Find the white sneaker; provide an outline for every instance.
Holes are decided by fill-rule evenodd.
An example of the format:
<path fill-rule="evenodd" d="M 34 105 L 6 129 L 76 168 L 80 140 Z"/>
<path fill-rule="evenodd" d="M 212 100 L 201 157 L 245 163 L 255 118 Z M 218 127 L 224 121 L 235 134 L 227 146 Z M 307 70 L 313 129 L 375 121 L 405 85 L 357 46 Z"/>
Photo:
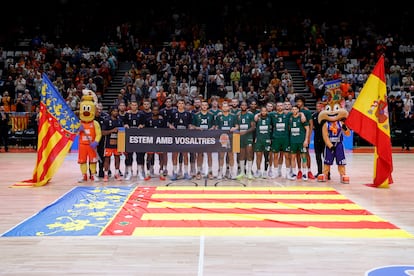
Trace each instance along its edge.
<path fill-rule="evenodd" d="M 269 168 L 267 175 L 269 178 L 274 178 L 274 175 L 272 170 L 270 169 Z"/>
<path fill-rule="evenodd" d="M 267 175 L 269 178 L 273 178 L 273 174 L 274 176 L 273 172 L 272 167 L 269 166 L 268 170 L 267 171 Z"/>
<path fill-rule="evenodd" d="M 257 170 L 254 174 L 255 179 L 256 178 L 259 178 L 260 176 L 260 171 Z"/>
<path fill-rule="evenodd" d="M 261 175 L 263 179 L 267 179 L 268 176 L 266 171 L 263 171 L 261 174 Z"/>
<path fill-rule="evenodd" d="M 251 174 L 248 174 L 247 177 L 249 180 L 253 180 L 254 178 L 255 177 Z"/>
<path fill-rule="evenodd" d="M 303 181 L 307 181 L 308 179 L 308 177 L 306 173 L 302 175 L 302 179 Z"/>
<path fill-rule="evenodd" d="M 236 176 L 237 181 L 238 180 L 240 180 L 244 178 L 246 176 L 242 173 Z"/>
<path fill-rule="evenodd" d="M 292 173 L 293 172 L 286 171 L 286 179 L 290 179 L 289 178 Z"/>
<path fill-rule="evenodd" d="M 281 177 L 282 176 L 281 171 L 277 170 L 274 175 L 275 178 Z"/>
<path fill-rule="evenodd" d="M 288 177 L 289 180 L 296 180 L 297 177 L 296 174 L 291 173 Z"/>
<path fill-rule="evenodd" d="M 139 180 L 144 180 L 145 178 L 144 174 L 142 173 L 138 173 L 137 178 Z"/>
<path fill-rule="evenodd" d="M 127 181 L 131 180 L 132 175 L 131 174 L 130 172 L 126 172 L 124 179 Z"/>

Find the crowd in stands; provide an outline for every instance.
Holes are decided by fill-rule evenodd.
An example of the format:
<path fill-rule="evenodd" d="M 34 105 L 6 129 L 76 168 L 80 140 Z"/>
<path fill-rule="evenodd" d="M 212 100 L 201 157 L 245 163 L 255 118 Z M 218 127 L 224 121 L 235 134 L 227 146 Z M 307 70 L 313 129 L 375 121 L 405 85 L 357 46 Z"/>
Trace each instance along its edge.
<path fill-rule="evenodd" d="M 268 25 L 259 20 L 260 16 L 252 18 L 250 22 L 245 17 L 248 7 L 238 3 L 234 8 L 239 7 L 240 17 L 230 16 L 224 7 L 214 33 L 212 24 L 205 26 L 186 10 L 174 9 L 168 13 L 153 14 L 152 26 L 142 20 L 121 20 L 104 25 L 104 39 L 99 44 L 94 40 L 87 43 L 83 40 L 77 42 L 73 36 L 66 42 L 61 42 L 66 32 L 44 34 L 43 32 L 33 33 L 29 47 L 23 50 L 0 48 L 0 69 L 2 73 L 1 102 L 6 111 L 32 112 L 38 104 L 41 79 L 41 73 L 46 73 L 74 111 L 78 108 L 82 90 L 86 88 L 94 91 L 102 99 L 118 68 L 119 62 L 129 61 L 132 67 L 125 75 L 123 88 L 117 101 L 125 101 L 127 107 L 132 98 L 141 102 L 146 97 L 162 106 L 167 97 L 172 99 L 175 104 L 180 97 L 192 102 L 196 98 L 210 98 L 214 95 L 224 99 L 228 94 L 228 86 L 239 101 L 255 99 L 261 106 L 270 101 L 294 100 L 295 92 L 292 79 L 284 64 L 286 59 L 294 59 L 301 67 L 309 90 L 317 100 L 323 97 L 325 82 L 334 79 L 341 79 L 342 95 L 351 107 L 380 55 L 385 55 L 387 86 L 391 99 L 389 109 L 393 124 L 397 124 L 404 105 L 410 104 L 413 110 L 412 95 L 414 91 L 413 69 L 414 43 L 396 29 L 392 32 L 361 18 L 356 22 L 341 20 L 317 21 L 315 17 L 304 14 L 294 17 L 284 16 Z M 160 20 L 167 14 L 167 19 Z"/>

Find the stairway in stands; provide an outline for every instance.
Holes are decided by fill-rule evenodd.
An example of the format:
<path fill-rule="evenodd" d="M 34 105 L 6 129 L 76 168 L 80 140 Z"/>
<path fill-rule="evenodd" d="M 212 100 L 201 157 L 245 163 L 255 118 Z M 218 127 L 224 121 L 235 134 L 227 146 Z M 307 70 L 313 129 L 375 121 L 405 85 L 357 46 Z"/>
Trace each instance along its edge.
<path fill-rule="evenodd" d="M 303 95 L 306 99 L 306 106 L 312 111 L 314 111 L 316 107 L 316 100 L 311 93 L 306 85 L 305 79 L 302 74 L 301 69 L 296 62 L 296 60 L 285 59 L 285 65 L 288 70 L 292 76 L 295 90 L 296 94 Z M 119 63 L 118 68 L 115 75 L 113 76 L 112 81 L 105 92 L 102 101 L 105 110 L 109 110 L 114 101 L 117 97 L 122 86 L 122 79 L 124 75 L 131 67 L 131 63 L 125 61 Z"/>
<path fill-rule="evenodd" d="M 286 59 L 284 62 L 286 67 L 291 75 L 292 75 L 294 88 L 297 95 L 302 95 L 305 97 L 306 101 L 306 107 L 308 107 L 312 112 L 316 110 L 316 100 L 315 98 L 307 86 L 305 78 L 302 73 L 301 69 L 297 63 L 296 60 L 292 60 Z"/>
<path fill-rule="evenodd" d="M 113 77 L 111 82 L 104 94 L 102 99 L 102 103 L 104 107 L 104 110 L 108 111 L 111 106 L 113 105 L 114 101 L 117 97 L 121 88 L 123 87 L 122 83 L 122 79 L 125 74 L 131 67 L 131 63 L 123 61 L 124 62 L 119 62 L 118 67 L 118 69 Z"/>

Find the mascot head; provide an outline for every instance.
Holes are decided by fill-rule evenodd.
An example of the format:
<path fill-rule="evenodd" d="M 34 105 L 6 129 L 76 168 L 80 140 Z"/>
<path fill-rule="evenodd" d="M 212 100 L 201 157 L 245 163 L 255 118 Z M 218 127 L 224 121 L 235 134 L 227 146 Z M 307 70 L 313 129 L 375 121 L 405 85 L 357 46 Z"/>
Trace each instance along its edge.
<path fill-rule="evenodd" d="M 324 109 L 319 112 L 318 118 L 318 122 L 321 123 L 324 121 L 344 121 L 348 116 L 348 112 L 345 108 L 345 99 L 341 95 L 341 89 L 331 89 L 326 92 L 326 96 L 323 101 Z"/>
<path fill-rule="evenodd" d="M 94 100 L 95 104 L 98 104 L 98 98 L 95 92 L 89 89 L 83 89 L 82 92 L 82 96 L 89 95 L 91 95 L 93 98 L 93 102 Z"/>
<path fill-rule="evenodd" d="M 95 108 L 96 108 L 94 100 L 93 95 L 83 95 L 80 104 L 79 117 L 82 122 L 89 122 L 94 120 L 95 116 Z"/>

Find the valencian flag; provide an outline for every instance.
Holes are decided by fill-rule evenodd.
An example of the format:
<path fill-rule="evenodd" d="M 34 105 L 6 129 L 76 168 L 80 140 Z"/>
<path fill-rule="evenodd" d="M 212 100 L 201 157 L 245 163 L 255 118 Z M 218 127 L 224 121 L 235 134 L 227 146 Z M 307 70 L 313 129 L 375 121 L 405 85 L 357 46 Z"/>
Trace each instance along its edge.
<path fill-rule="evenodd" d="M 48 183 L 63 162 L 66 155 L 69 151 L 74 140 L 78 132 L 80 125 L 79 119 L 67 104 L 59 92 L 46 75 L 42 74 L 43 82 L 42 86 L 40 108 L 38 132 L 37 161 L 33 173 L 33 178 L 24 182 L 33 184 L 31 186 L 42 186 Z"/>
<path fill-rule="evenodd" d="M 393 183 L 392 176 L 393 167 L 392 154 L 392 148 L 388 110 L 384 62 L 384 56 L 381 56 L 375 67 L 371 73 L 356 100 L 346 120 L 346 125 L 352 129 L 368 142 L 375 146 L 374 171 L 374 176 L 373 183 L 367 185 L 369 186 L 381 188 L 387 188 Z"/>

